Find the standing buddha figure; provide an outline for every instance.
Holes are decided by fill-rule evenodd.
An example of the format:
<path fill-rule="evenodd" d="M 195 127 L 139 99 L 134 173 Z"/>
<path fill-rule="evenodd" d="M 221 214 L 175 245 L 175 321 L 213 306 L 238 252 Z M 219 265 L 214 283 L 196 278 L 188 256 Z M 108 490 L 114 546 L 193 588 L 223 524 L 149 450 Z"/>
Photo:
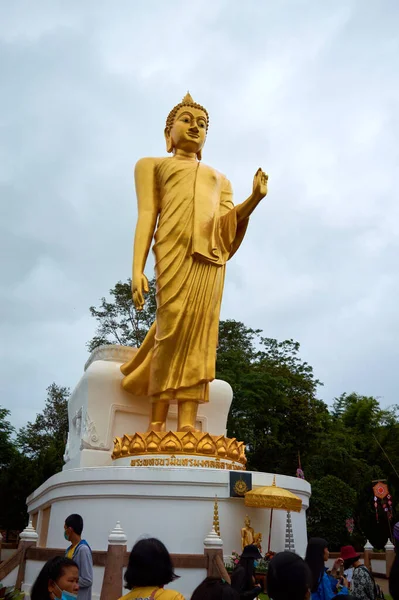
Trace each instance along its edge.
<path fill-rule="evenodd" d="M 233 207 L 232 188 L 226 177 L 201 161 L 209 123 L 208 112 L 187 94 L 181 103 L 174 107 L 168 115 L 165 131 L 166 147 L 170 157 L 140 159 L 135 166 L 135 182 L 138 207 L 138 218 L 135 232 L 132 283 L 133 302 L 138 310 L 142 310 L 149 285 L 144 270 L 151 244 L 154 239 L 157 312 L 156 319 L 135 356 L 120 367 L 124 377 L 121 385 L 126 391 L 139 396 L 149 396 L 152 405 L 148 430 L 164 431 L 170 403 L 178 403 L 178 431 L 195 431 L 198 405 L 209 401 L 209 384 L 215 377 L 215 371 L 219 318 L 224 282 L 226 263 L 238 249 L 246 231 L 250 215 L 267 192 L 267 175 L 259 168 L 255 175 L 251 193 L 243 203 Z"/>
<path fill-rule="evenodd" d="M 248 518 L 248 514 L 245 519 L 244 524 L 245 526 L 241 529 L 241 533 L 242 549 L 244 549 L 247 545 L 251 545 L 255 543 L 255 532 L 251 525 L 249 517 Z"/>

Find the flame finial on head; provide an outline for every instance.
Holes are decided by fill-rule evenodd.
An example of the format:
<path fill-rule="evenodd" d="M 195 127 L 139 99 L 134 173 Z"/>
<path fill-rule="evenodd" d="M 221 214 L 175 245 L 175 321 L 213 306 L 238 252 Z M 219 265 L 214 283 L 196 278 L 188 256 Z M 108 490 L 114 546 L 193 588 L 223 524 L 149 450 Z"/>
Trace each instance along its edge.
<path fill-rule="evenodd" d="M 188 90 L 185 96 L 182 101 L 183 104 L 190 103 L 194 103 L 194 101 L 192 97 L 189 92 Z"/>
<path fill-rule="evenodd" d="M 174 120 L 177 113 L 182 107 L 187 106 L 201 110 L 205 113 L 206 117 L 207 125 L 207 129 L 208 131 L 209 120 L 209 116 L 207 110 L 202 106 L 195 102 L 188 91 L 182 100 L 182 101 L 173 108 L 170 112 L 167 118 L 166 123 L 166 130 L 169 131 L 173 125 Z"/>

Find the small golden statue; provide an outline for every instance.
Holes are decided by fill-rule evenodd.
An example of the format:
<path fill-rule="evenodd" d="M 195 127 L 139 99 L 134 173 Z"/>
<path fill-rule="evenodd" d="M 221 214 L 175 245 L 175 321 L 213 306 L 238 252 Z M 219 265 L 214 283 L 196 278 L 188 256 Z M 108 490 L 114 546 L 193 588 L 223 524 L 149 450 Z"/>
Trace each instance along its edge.
<path fill-rule="evenodd" d="M 262 555 L 262 534 L 260 533 L 256 533 L 254 537 L 254 545 L 256 545 L 259 550 L 259 551 Z"/>
<path fill-rule="evenodd" d="M 244 549 L 246 545 L 251 545 L 255 543 L 255 532 L 251 525 L 248 515 L 247 515 L 244 522 L 245 526 L 241 529 L 241 535 L 242 549 Z"/>
<path fill-rule="evenodd" d="M 220 309 L 224 282 L 226 263 L 239 248 L 247 228 L 249 217 L 260 201 L 266 196 L 268 176 L 259 168 L 255 174 L 251 193 L 243 203 L 233 207 L 231 183 L 219 171 L 200 163 L 209 123 L 208 112 L 188 95 L 170 112 L 166 122 L 165 135 L 167 151 L 173 156 L 158 158 L 144 158 L 138 161 L 135 168 L 135 181 L 138 206 L 138 218 L 135 232 L 132 283 L 133 302 L 139 311 L 143 308 L 148 285 L 144 270 L 151 244 L 154 238 L 157 308 L 156 319 L 135 356 L 121 367 L 124 377 L 122 387 L 131 394 L 150 397 L 153 407 L 148 431 L 164 431 L 170 402 L 178 402 L 178 432 L 195 431 L 198 404 L 209 401 L 209 384 L 215 377 L 216 352 Z"/>

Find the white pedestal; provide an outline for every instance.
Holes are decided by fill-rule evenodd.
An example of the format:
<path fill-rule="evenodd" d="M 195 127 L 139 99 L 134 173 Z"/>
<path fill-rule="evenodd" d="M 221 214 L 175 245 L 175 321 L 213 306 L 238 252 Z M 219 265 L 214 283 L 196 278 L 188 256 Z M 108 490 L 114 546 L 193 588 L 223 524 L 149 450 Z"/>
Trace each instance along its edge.
<path fill-rule="evenodd" d="M 64 470 L 78 467 L 107 466 L 112 464 L 111 456 L 113 448 L 113 439 L 117 436 L 146 431 L 148 427 L 150 411 L 150 403 L 148 397 L 137 397 L 124 391 L 121 385 L 123 376 L 119 367 L 134 355 L 137 349 L 120 346 L 102 346 L 94 351 L 85 365 L 85 371 L 68 402 L 69 424 L 68 440 L 64 458 L 65 462 Z M 225 434 L 228 414 L 232 399 L 232 389 L 228 383 L 215 379 L 210 385 L 210 402 L 200 405 L 197 421 L 197 429 L 216 434 Z M 167 430 L 177 430 L 177 406 L 171 405 L 167 422 Z"/>

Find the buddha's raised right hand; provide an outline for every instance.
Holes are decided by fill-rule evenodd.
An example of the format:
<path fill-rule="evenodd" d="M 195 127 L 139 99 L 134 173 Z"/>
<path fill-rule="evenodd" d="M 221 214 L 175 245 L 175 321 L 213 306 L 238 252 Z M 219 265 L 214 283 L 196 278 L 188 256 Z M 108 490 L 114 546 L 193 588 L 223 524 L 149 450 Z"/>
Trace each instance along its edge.
<path fill-rule="evenodd" d="M 144 293 L 149 293 L 149 287 L 147 277 L 142 273 L 138 275 L 133 275 L 132 286 L 132 295 L 134 304 L 137 310 L 140 311 L 143 309 L 145 302 Z"/>
<path fill-rule="evenodd" d="M 268 176 L 260 167 L 255 174 L 253 182 L 253 195 L 256 200 L 259 201 L 264 198 L 267 194 Z"/>

